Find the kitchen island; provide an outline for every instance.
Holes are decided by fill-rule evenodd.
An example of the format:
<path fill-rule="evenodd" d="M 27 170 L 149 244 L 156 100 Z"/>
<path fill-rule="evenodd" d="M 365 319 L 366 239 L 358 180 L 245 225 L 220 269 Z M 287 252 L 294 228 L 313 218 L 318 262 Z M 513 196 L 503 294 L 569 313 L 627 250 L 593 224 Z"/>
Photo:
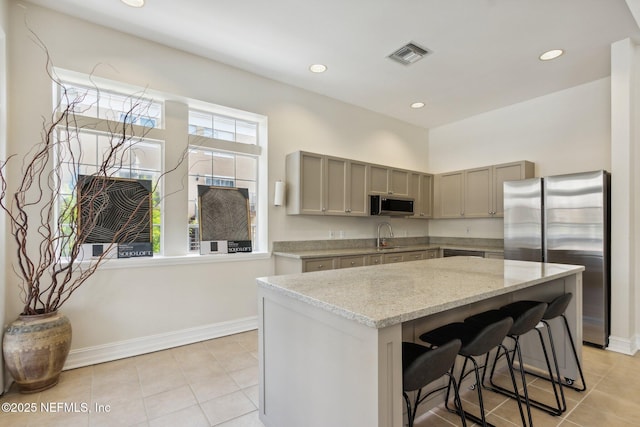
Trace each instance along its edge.
<path fill-rule="evenodd" d="M 582 341 L 581 284 L 583 267 L 577 266 L 467 257 L 452 257 L 404 263 L 258 278 L 259 319 L 260 417 L 266 427 L 330 426 L 399 427 L 403 425 L 401 341 L 414 341 L 423 332 L 449 322 L 462 320 L 469 315 L 519 299 L 548 300 L 567 291 L 575 294 L 567 315 L 577 343 Z M 556 333 L 562 366 L 562 376 L 575 379 L 575 368 L 562 352 L 566 350 L 560 328 Z M 539 359 L 535 352 L 528 351 L 527 363 L 539 366 Z"/>

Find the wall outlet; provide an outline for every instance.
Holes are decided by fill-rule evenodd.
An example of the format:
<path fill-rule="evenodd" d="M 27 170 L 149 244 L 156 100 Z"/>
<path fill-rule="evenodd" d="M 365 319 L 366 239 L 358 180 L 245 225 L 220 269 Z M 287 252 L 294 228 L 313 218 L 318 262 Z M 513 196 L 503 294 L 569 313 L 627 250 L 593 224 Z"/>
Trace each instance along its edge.
<path fill-rule="evenodd" d="M 340 239 L 344 239 L 346 236 L 346 232 L 342 230 L 340 232 L 339 230 L 339 235 Z"/>
<path fill-rule="evenodd" d="M 336 232 L 332 230 L 330 230 L 329 233 L 329 237 L 330 239 L 334 239 L 336 236 Z"/>
<path fill-rule="evenodd" d="M 470 234 L 470 226 L 466 226 L 466 233 L 467 235 Z"/>

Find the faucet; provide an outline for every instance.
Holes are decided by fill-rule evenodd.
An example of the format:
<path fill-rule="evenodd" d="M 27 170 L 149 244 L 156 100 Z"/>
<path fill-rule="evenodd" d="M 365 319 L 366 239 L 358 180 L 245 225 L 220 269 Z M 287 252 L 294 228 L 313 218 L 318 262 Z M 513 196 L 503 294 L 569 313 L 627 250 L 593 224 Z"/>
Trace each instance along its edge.
<path fill-rule="evenodd" d="M 377 235 L 376 248 L 380 250 L 381 244 L 381 239 L 380 234 L 381 236 L 381 230 L 382 226 L 387 226 L 389 230 L 389 237 L 392 238 L 394 237 L 392 228 L 390 223 L 386 222 L 383 222 L 378 224 L 377 231 Z M 385 239 L 383 237 L 382 242 L 382 246 L 386 245 Z"/>

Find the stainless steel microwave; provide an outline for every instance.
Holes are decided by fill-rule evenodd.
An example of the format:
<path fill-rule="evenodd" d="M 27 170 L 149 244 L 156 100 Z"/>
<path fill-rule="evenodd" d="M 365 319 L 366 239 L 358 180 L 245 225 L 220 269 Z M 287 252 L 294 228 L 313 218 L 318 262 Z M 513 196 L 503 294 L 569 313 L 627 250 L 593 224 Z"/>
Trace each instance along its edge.
<path fill-rule="evenodd" d="M 414 198 L 393 196 L 377 195 L 370 195 L 370 214 L 375 215 L 410 216 L 414 214 Z"/>

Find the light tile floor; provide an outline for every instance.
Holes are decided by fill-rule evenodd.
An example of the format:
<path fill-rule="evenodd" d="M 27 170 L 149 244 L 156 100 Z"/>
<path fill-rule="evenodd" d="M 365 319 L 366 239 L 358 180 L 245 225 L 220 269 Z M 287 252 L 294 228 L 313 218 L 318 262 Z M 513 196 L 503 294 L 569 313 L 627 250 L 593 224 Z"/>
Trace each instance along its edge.
<path fill-rule="evenodd" d="M 257 331 L 243 333 L 149 354 L 63 372 L 60 383 L 52 389 L 32 395 L 22 395 L 12 390 L 0 398 L 2 404 L 8 403 L 14 409 L 23 409 L 20 413 L 0 411 L 0 425 L 13 427 L 30 426 L 85 426 L 176 426 L 263 427 L 257 416 L 258 388 Z M 640 354 L 632 357 L 584 346 L 583 355 L 588 388 L 585 393 L 567 392 L 569 410 L 561 417 L 553 417 L 534 409 L 534 423 L 536 427 L 560 426 L 564 427 L 589 426 L 640 426 L 640 381 Z M 520 426 L 520 419 L 514 402 L 495 393 L 485 392 L 490 422 L 500 426 Z M 442 408 L 437 408 L 418 419 L 415 427 L 460 425 L 459 419 Z M 538 398 L 549 401 L 547 387 L 542 381 L 533 379 L 529 390 Z M 463 395 L 465 408 L 474 411 L 474 391 L 466 390 Z M 32 407 L 36 411 L 24 412 Z"/>

